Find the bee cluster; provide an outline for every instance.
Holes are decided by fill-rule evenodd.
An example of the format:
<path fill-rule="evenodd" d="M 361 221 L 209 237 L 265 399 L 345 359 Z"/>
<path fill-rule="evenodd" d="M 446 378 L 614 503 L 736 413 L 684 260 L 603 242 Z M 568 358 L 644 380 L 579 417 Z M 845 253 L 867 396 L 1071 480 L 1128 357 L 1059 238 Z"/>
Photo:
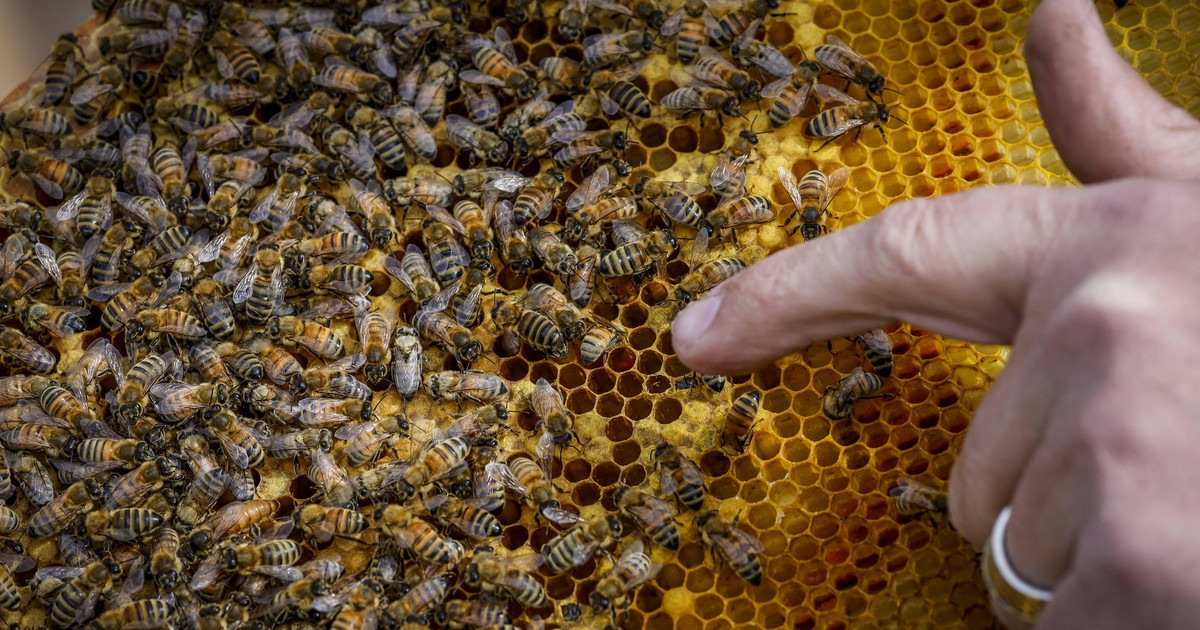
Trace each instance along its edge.
<path fill-rule="evenodd" d="M 852 168 L 762 168 L 761 137 L 803 138 L 811 156 L 832 142 L 884 141 L 889 86 L 875 66 L 832 32 L 805 54 L 767 35 L 787 11 L 772 0 L 654 2 L 650 0 L 459 3 L 349 1 L 97 0 L 94 29 L 60 39 L 26 92 L 0 114 L 13 200 L 0 205 L 0 353 L 9 374 L 0 378 L 0 497 L 0 534 L 13 550 L 0 558 L 0 608 L 55 628 L 420 627 L 662 625 L 663 590 L 707 594 L 669 614 L 715 617 L 710 590 L 729 600 L 728 619 L 748 623 L 736 597 L 804 601 L 794 563 L 807 552 L 786 542 L 823 505 L 849 524 L 847 502 L 789 490 L 810 453 L 824 484 L 845 491 L 824 443 L 850 447 L 857 400 L 878 399 L 885 408 L 927 399 L 888 385 L 917 371 L 902 355 L 922 333 L 874 330 L 838 347 L 840 377 L 816 381 L 779 367 L 748 380 L 691 374 L 673 357 L 667 329 L 674 314 L 772 249 L 820 237 Z M 942 494 L 912 479 L 929 468 L 910 461 L 885 477 L 846 451 L 855 487 L 882 497 L 901 523 L 945 508 Z M 664 179 L 664 144 L 717 154 L 674 166 L 680 181 Z M 781 487 L 738 494 L 761 474 Z M 839 528 L 815 516 L 811 532 Z M 887 450 L 877 430 L 862 442 Z M 804 516 L 776 515 L 799 501 Z"/>

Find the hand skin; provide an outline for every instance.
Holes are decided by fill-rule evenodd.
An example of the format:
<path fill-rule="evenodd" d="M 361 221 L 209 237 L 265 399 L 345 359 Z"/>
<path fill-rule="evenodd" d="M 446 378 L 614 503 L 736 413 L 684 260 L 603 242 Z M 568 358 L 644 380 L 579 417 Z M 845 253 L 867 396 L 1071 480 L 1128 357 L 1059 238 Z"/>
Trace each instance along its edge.
<path fill-rule="evenodd" d="M 981 548 L 1001 508 L 1014 507 L 1007 539 L 1010 560 L 1020 575 L 1055 592 L 1036 624 L 1037 629 L 1195 628 L 1200 621 L 1200 538 L 1192 534 L 1200 520 L 1200 369 L 1195 350 L 1200 347 L 1200 124 L 1159 97 L 1111 48 L 1091 0 L 1043 0 L 1030 23 L 1026 48 L 1036 94 L 1050 134 L 1066 164 L 1086 186 L 1075 189 L 996 187 L 898 204 L 873 219 L 775 254 L 739 274 L 684 310 L 673 324 L 673 345 L 682 362 L 702 373 L 743 373 L 818 341 L 851 334 L 903 320 L 923 329 L 975 342 L 1012 345 L 1011 360 L 977 411 L 950 480 L 950 514 L 960 533 Z"/>

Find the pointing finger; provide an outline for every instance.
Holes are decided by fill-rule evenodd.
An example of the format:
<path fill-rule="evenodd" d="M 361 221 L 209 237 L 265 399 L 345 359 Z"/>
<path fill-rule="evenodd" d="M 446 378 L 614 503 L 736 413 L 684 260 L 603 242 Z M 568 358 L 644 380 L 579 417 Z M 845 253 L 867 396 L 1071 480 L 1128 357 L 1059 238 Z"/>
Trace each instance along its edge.
<path fill-rule="evenodd" d="M 1093 0 L 1047 0 L 1038 7 L 1028 27 L 1026 53 L 1038 103 L 1052 139 L 1068 168 L 1084 183 L 1133 176 L 1200 178 L 1200 122 L 1162 98 L 1113 48 L 1096 11 Z"/>
<path fill-rule="evenodd" d="M 851 334 L 902 320 L 924 329 L 967 340 L 988 343 L 1009 343 L 1019 323 L 1028 287 L 1059 227 L 1070 220 L 1082 192 L 1013 187 L 982 190 L 897 204 L 874 219 L 774 254 L 747 269 L 682 311 L 673 324 L 673 345 L 681 360 L 696 371 L 708 374 L 745 372 L 816 341 Z"/>

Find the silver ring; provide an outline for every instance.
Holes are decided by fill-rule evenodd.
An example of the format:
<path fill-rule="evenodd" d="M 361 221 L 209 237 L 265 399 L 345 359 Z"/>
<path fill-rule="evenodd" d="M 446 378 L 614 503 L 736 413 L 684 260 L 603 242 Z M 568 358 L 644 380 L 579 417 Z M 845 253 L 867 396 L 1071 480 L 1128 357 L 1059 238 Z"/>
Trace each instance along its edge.
<path fill-rule="evenodd" d="M 1004 542 L 1008 524 L 1011 516 L 1011 506 L 1006 506 L 997 518 L 984 549 L 983 566 L 983 575 L 985 583 L 995 603 L 1012 617 L 1031 624 L 1035 621 L 1045 604 L 1049 602 L 1054 594 L 1050 591 L 1031 584 L 1019 576 L 1010 563 Z"/>

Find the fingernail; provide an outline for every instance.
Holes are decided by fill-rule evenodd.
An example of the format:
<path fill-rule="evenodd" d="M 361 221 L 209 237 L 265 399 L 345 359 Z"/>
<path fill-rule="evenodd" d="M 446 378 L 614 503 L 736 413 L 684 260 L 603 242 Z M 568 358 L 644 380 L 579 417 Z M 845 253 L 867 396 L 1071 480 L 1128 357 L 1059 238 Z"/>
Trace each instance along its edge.
<path fill-rule="evenodd" d="M 723 300 L 723 296 L 718 295 L 710 296 L 692 304 L 683 310 L 675 319 L 672 326 L 672 335 L 675 343 L 693 344 L 697 342 L 713 322 Z"/>

